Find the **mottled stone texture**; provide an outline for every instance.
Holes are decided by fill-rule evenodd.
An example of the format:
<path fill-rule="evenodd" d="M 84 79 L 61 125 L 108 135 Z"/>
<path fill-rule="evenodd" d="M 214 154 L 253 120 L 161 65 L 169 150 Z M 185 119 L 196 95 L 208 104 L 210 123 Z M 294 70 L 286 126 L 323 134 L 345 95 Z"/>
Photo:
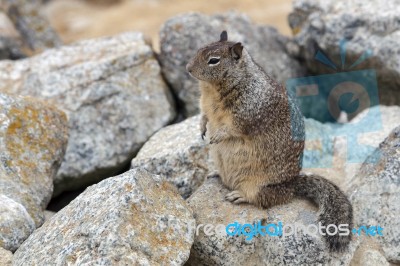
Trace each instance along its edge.
<path fill-rule="evenodd" d="M 208 153 L 208 145 L 206 141 L 201 139 L 199 126 L 200 120 L 200 116 L 195 116 L 180 123 L 164 128 L 151 137 L 149 141 L 144 145 L 137 155 L 132 161 L 131 168 L 139 167 L 143 168 L 152 173 L 161 175 L 168 181 L 177 187 L 180 194 L 184 198 L 188 198 L 203 182 L 208 173 L 212 170 L 212 163 Z"/>
<path fill-rule="evenodd" d="M 393 130 L 389 136 L 381 143 L 372 156 L 380 158 L 378 162 L 374 164 L 365 163 L 357 174 L 351 181 L 351 186 L 348 191 L 354 207 L 355 220 L 358 225 L 379 225 L 383 228 L 383 236 L 377 236 L 377 240 L 380 242 L 387 260 L 394 263 L 400 263 L 400 204 L 400 126 Z"/>
<path fill-rule="evenodd" d="M 189 116 L 197 114 L 199 110 L 198 102 L 199 92 L 197 81 L 188 74 L 185 67 L 189 60 L 194 56 L 198 49 L 205 45 L 219 40 L 220 33 L 226 29 L 228 33 L 228 39 L 232 41 L 242 42 L 258 64 L 269 74 L 274 78 L 281 82 L 285 82 L 289 78 L 293 78 L 305 75 L 304 71 L 296 60 L 287 54 L 286 49 L 286 45 L 290 39 L 281 35 L 273 28 L 266 26 L 258 26 L 252 23 L 248 17 L 242 14 L 230 12 L 230 13 L 210 16 L 198 13 L 190 13 L 179 15 L 168 20 L 162 27 L 160 31 L 160 45 L 161 49 L 160 60 L 162 66 L 162 70 L 165 76 L 178 98 L 183 104 L 184 111 L 185 115 Z"/>
<path fill-rule="evenodd" d="M 11 266 L 12 264 L 12 256 L 13 256 L 11 252 L 0 247 L 0 265 L 5 266 Z"/>
<path fill-rule="evenodd" d="M 170 122 L 176 116 L 170 93 L 160 74 L 160 68 L 154 57 L 152 49 L 145 41 L 142 33 L 125 33 L 116 36 L 83 41 L 72 45 L 46 51 L 40 55 L 24 60 L 0 62 L 0 91 L 33 96 L 52 102 L 67 113 L 69 120 L 70 136 L 65 157 L 55 180 L 55 195 L 66 190 L 82 188 L 92 183 L 113 175 L 124 168 L 147 139 L 156 131 Z"/>
<path fill-rule="evenodd" d="M 116 177 L 110 178 L 88 188 L 66 207 L 56 214 L 40 228 L 33 233 L 14 254 L 14 265 L 163 265 L 183 265 L 189 257 L 189 252 L 193 242 L 195 228 L 193 214 L 189 207 L 177 193 L 171 190 L 172 186 L 158 176 L 150 174 L 146 171 L 135 169 Z"/>
<path fill-rule="evenodd" d="M 30 49 L 33 52 L 41 52 L 47 49 L 60 46 L 63 43 L 42 13 L 42 7 L 41 9 L 42 1 L 40 0 L 3 0 L 0 6 L 5 11 L 19 33 L 26 47 Z"/>
<path fill-rule="evenodd" d="M 289 22 L 294 34 L 294 42 L 298 45 L 293 51 L 293 55 L 301 57 L 313 73 L 320 74 L 342 72 L 342 66 L 339 45 L 341 40 L 347 40 L 346 49 L 345 70 L 376 69 L 381 104 L 400 104 L 400 48 L 399 44 L 400 32 L 400 1 L 396 0 L 390 1 L 371 0 L 367 1 L 361 0 L 342 1 L 330 0 L 295 0 L 293 13 L 289 15 Z M 330 68 L 314 59 L 315 54 L 320 48 L 337 66 L 336 70 Z M 350 66 L 358 60 L 364 52 L 370 51 L 370 57 L 358 66 L 350 68 Z M 318 104 L 318 97 L 310 105 Z"/>
<path fill-rule="evenodd" d="M 53 180 L 62 161 L 68 140 L 68 126 L 66 116 L 63 112 L 50 105 L 34 99 L 7 95 L 0 93 L 0 223 L 0 247 L 13 251 L 26 239 L 33 230 L 44 222 L 44 216 L 43 211 L 50 200 L 53 190 Z"/>

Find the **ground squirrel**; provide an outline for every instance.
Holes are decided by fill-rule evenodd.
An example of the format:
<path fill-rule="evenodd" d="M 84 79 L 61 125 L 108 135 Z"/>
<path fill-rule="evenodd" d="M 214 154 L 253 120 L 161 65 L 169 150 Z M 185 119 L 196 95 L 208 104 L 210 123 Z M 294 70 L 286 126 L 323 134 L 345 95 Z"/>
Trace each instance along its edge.
<path fill-rule="evenodd" d="M 304 124 L 303 117 L 298 107 L 286 93 L 285 89 L 266 74 L 260 66 L 256 64 L 242 44 L 228 41 L 227 33 L 223 30 L 219 41 L 207 45 L 199 50 L 186 66 L 188 72 L 199 80 L 201 92 L 200 106 L 202 111 L 201 126 L 201 134 L 203 138 L 207 132 L 211 143 L 210 152 L 222 181 L 232 191 L 226 195 L 226 199 L 234 203 L 247 202 L 261 207 L 268 208 L 275 205 L 288 203 L 296 196 L 309 198 L 320 206 L 319 218 L 322 225 L 338 224 L 348 224 L 352 230 L 352 207 L 346 196 L 336 185 L 320 176 L 300 174 L 304 146 Z M 329 250 L 336 251 L 344 250 L 351 240 L 351 236 L 325 235 Z"/>

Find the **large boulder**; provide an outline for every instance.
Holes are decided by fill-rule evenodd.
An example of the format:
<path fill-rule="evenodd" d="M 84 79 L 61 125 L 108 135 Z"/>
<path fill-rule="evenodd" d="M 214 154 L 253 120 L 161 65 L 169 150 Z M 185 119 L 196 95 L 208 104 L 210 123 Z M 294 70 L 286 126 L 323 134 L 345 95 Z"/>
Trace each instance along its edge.
<path fill-rule="evenodd" d="M 348 265 L 359 242 L 356 238 L 351 243 L 349 250 L 343 253 L 332 253 L 328 251 L 323 240 L 319 234 L 313 235 L 305 233 L 300 227 L 318 223 L 318 218 L 315 206 L 304 200 L 296 200 L 288 204 L 274 207 L 266 210 L 247 204 L 236 205 L 224 199 L 229 190 L 222 185 L 220 178 L 209 178 L 188 200 L 189 205 L 193 210 L 197 225 L 195 240 L 190 253 L 189 265 L 321 265 Z M 254 236 L 251 240 L 247 235 L 226 236 L 225 227 L 236 222 L 240 224 L 253 224 L 259 221 L 263 225 L 274 224 L 278 226 L 280 221 L 284 225 L 297 225 L 299 230 L 297 235 L 279 236 Z M 273 233 L 277 230 L 271 226 L 269 230 Z M 223 225 L 221 230 L 219 224 Z"/>
<path fill-rule="evenodd" d="M 52 102 L 67 113 L 69 119 L 70 137 L 65 157 L 57 176 L 54 181 L 56 195 L 63 191 L 81 188 L 110 176 L 124 169 L 145 141 L 156 131 L 170 122 L 175 116 L 174 105 L 169 91 L 160 74 L 160 68 L 149 45 L 145 41 L 142 33 L 125 33 L 115 36 L 83 41 L 72 45 L 46 51 L 38 56 L 13 62 L 9 61 L 0 62 L 0 91 L 26 95 L 32 95 Z"/>
<path fill-rule="evenodd" d="M 365 163 L 357 174 L 351 180 L 348 192 L 354 207 L 355 220 L 358 226 L 379 226 L 383 228 L 382 236 L 376 236 L 384 252 L 386 259 L 393 263 L 400 263 L 400 215 L 400 204 L 400 126 L 395 128 L 387 138 L 379 146 L 371 156 L 379 159 L 375 164 Z"/>
<path fill-rule="evenodd" d="M 194 116 L 180 123 L 169 126 L 162 129 L 153 136 L 147 141 L 138 154 L 132 161 L 131 168 L 141 167 L 154 174 L 160 175 L 164 177 L 177 188 L 181 196 L 186 199 L 202 184 L 206 176 L 212 169 L 212 163 L 208 153 L 209 148 L 207 142 L 201 139 L 199 126 L 200 120 L 200 116 Z"/>
<path fill-rule="evenodd" d="M 119 176 L 109 178 L 88 188 L 66 207 L 56 214 L 40 228 L 33 233 L 14 254 L 14 265 L 151 265 L 183 265 L 189 257 L 190 248 L 193 242 L 195 229 L 192 211 L 179 195 L 171 189 L 170 185 L 158 176 L 149 174 L 146 170 L 134 169 Z"/>
<path fill-rule="evenodd" d="M 160 45 L 161 49 L 160 60 L 162 66 L 162 70 L 165 76 L 178 98 L 183 104 L 184 112 L 186 116 L 191 116 L 198 113 L 199 109 L 198 103 L 199 91 L 197 81 L 188 74 L 185 67 L 191 57 L 195 55 L 198 49 L 207 44 L 219 40 L 219 35 L 223 30 L 227 30 L 228 34 L 228 39 L 232 41 L 242 42 L 257 62 L 266 72 L 279 81 L 283 83 L 287 79 L 303 76 L 304 72 L 299 63 L 286 53 L 286 45 L 289 39 L 281 35 L 273 28 L 266 26 L 258 26 L 252 23 L 248 17 L 244 15 L 232 12 L 230 13 L 215 15 L 206 15 L 198 13 L 190 13 L 179 15 L 168 20 L 162 27 L 160 31 Z"/>
<path fill-rule="evenodd" d="M 13 251 L 30 235 L 35 228 L 41 226 L 44 221 L 44 210 L 51 198 L 53 190 L 53 180 L 62 161 L 68 141 L 68 124 L 66 116 L 63 112 L 48 104 L 31 98 L 12 96 L 0 93 L 0 229 L 0 247 Z"/>
<path fill-rule="evenodd" d="M 378 0 L 365 1 L 361 0 L 342 1 L 328 0 L 294 0 L 294 11 L 289 15 L 289 22 L 294 34 L 294 41 L 297 45 L 297 49 L 293 49 L 293 55 L 303 58 L 310 71 L 316 74 L 323 74 L 354 70 L 371 69 L 376 71 L 378 83 L 380 103 L 388 105 L 400 103 L 400 48 L 398 41 L 400 30 L 400 2 L 396 0 L 383 2 Z M 314 58 L 318 50 L 322 51 L 337 68 L 325 66 Z M 317 105 L 321 98 L 315 97 L 312 106 Z M 328 60 L 322 58 L 322 54 L 318 57 L 328 65 Z M 349 72 L 349 78 L 354 77 L 353 72 Z M 361 82 L 364 78 L 360 76 L 357 80 Z M 341 41 L 343 49 L 339 49 Z M 353 66 L 356 62 L 361 64 Z M 346 44 L 341 40 L 347 40 Z"/>

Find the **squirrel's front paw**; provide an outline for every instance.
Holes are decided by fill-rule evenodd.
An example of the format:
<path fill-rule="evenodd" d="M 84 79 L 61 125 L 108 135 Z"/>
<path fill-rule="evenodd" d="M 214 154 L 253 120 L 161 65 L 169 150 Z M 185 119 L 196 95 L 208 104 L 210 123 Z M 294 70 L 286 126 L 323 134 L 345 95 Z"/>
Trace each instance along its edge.
<path fill-rule="evenodd" d="M 249 202 L 248 201 L 243 195 L 240 191 L 236 190 L 235 190 L 231 192 L 227 194 L 226 193 L 225 199 L 235 204 L 245 203 Z"/>
<path fill-rule="evenodd" d="M 220 142 L 221 142 L 222 139 L 216 134 L 216 135 L 211 136 L 210 139 L 210 144 L 216 144 Z"/>
<path fill-rule="evenodd" d="M 210 137 L 210 144 L 215 144 L 219 143 L 225 139 L 229 138 L 229 135 L 225 132 L 227 131 L 222 130 L 218 130 L 217 132 Z"/>
<path fill-rule="evenodd" d="M 206 130 L 205 130 L 201 132 L 201 137 L 203 141 L 205 139 L 206 131 Z"/>

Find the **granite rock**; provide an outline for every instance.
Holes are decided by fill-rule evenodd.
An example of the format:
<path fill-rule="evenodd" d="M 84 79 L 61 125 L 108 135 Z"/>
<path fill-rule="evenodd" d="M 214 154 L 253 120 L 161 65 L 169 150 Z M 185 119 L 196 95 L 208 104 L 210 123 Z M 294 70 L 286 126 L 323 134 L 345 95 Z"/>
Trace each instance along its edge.
<path fill-rule="evenodd" d="M 11 266 L 12 264 L 12 258 L 13 254 L 11 252 L 0 247 L 0 265 L 5 266 Z"/>
<path fill-rule="evenodd" d="M 1 226 L 0 235 L 0 247 L 13 251 L 26 239 L 33 230 L 43 224 L 44 220 L 43 211 L 51 199 L 53 188 L 53 180 L 60 166 L 66 149 L 68 138 L 68 122 L 65 114 L 53 106 L 38 100 L 27 97 L 11 96 L 0 92 L 0 210 L 0 222 Z"/>
<path fill-rule="evenodd" d="M 183 265 L 189 257 L 190 248 L 193 242 L 195 228 L 193 214 L 189 207 L 175 191 L 171 190 L 172 186 L 157 176 L 140 169 L 134 169 L 119 176 L 109 178 L 95 185 L 89 187 L 71 203 L 56 214 L 40 228 L 29 237 L 15 253 L 13 265 L 131 265 Z"/>
<path fill-rule="evenodd" d="M 177 188 L 181 196 L 186 199 L 202 184 L 208 173 L 212 171 L 212 163 L 208 153 L 208 147 L 207 142 L 201 139 L 199 126 L 200 120 L 200 116 L 195 116 L 185 120 L 180 123 L 163 128 L 150 138 L 141 149 L 138 154 L 132 161 L 131 168 L 139 167 L 143 168 L 152 173 L 160 175 L 164 177 Z"/>
<path fill-rule="evenodd" d="M 47 100 L 66 112 L 69 119 L 70 136 L 65 157 L 60 169 L 54 181 L 56 196 L 63 191 L 79 189 L 120 172 L 129 162 L 146 140 L 155 132 L 170 122 L 176 115 L 171 95 L 160 73 L 160 68 L 149 45 L 145 41 L 144 36 L 140 33 L 129 32 L 115 36 L 83 41 L 56 49 L 50 49 L 39 55 L 14 62 L 6 61 L 0 62 L 0 91 L 33 96 Z"/>
<path fill-rule="evenodd" d="M 376 236 L 383 249 L 385 257 L 389 262 L 396 263 L 400 263 L 400 219 L 399 215 L 400 209 L 400 172 L 400 126 L 397 126 L 391 133 L 369 157 L 380 158 L 376 163 L 364 163 L 355 177 L 351 179 L 348 192 L 353 205 L 355 217 L 355 221 L 358 226 L 379 226 L 383 228 L 382 236 Z"/>
<path fill-rule="evenodd" d="M 344 1 L 326 0 L 295 0 L 293 10 L 289 17 L 289 23 L 294 34 L 294 41 L 296 48 L 291 55 L 302 58 L 310 71 L 314 74 L 333 74 L 368 69 L 375 70 L 378 84 L 380 103 L 386 105 L 400 104 L 400 47 L 398 43 L 400 31 L 400 4 L 399 0 L 382 2 L 378 0 L 365 1 L 361 0 Z M 337 68 L 329 67 L 314 59 L 319 50 L 323 52 Z M 342 67 L 340 48 L 341 40 L 346 40 L 344 47 L 345 56 L 344 67 Z M 356 66 L 352 66 L 359 58 L 366 59 Z M 318 104 L 321 98 L 315 97 L 311 105 Z M 350 76 L 352 72 L 348 72 Z"/>

